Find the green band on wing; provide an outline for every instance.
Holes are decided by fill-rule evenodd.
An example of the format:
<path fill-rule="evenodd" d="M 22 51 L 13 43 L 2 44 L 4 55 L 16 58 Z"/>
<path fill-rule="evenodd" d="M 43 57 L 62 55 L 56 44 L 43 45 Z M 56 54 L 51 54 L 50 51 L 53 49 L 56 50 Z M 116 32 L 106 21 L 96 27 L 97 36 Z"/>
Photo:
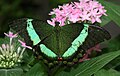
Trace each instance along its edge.
<path fill-rule="evenodd" d="M 63 55 L 62 57 L 66 57 L 70 56 L 77 51 L 79 46 L 82 45 L 88 35 L 88 29 L 89 25 L 88 24 L 84 24 L 84 28 L 83 29 L 77 38 L 72 42 L 72 46 L 69 48 L 68 49 Z"/>
<path fill-rule="evenodd" d="M 32 20 L 34 19 L 28 19 L 27 22 L 27 30 L 31 40 L 33 41 L 33 45 L 36 45 L 41 41 L 34 28 L 32 24 Z M 41 52 L 42 52 L 48 56 L 50 57 L 54 57 L 58 56 L 54 53 L 43 44 L 40 44 L 40 46 Z"/>
<path fill-rule="evenodd" d="M 42 52 L 48 56 L 51 57 L 57 57 L 57 55 L 49 49 L 43 44 L 40 44 L 40 46 L 41 52 Z"/>
<path fill-rule="evenodd" d="M 34 19 L 28 19 L 27 22 L 27 30 L 31 40 L 33 41 L 33 45 L 36 45 L 41 41 L 39 37 L 35 31 L 34 26 L 33 28 L 32 21 Z"/>

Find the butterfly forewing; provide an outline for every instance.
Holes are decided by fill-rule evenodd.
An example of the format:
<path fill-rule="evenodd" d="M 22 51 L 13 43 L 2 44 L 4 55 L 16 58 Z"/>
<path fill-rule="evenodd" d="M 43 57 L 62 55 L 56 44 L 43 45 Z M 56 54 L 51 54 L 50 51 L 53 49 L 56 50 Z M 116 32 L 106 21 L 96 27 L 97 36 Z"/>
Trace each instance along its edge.
<path fill-rule="evenodd" d="M 43 22 L 39 20 L 37 20 L 26 18 L 22 18 L 24 19 L 19 19 L 14 21 L 10 23 L 10 27 L 22 36 L 27 44 L 32 46 L 33 44 L 34 46 L 34 42 L 38 42 L 36 44 L 38 43 L 45 38 L 51 34 L 52 30 L 52 26 L 48 25 L 48 24 Z M 47 28 L 44 28 L 45 27 Z"/>
<path fill-rule="evenodd" d="M 21 18 L 23 19 L 18 19 L 13 21 L 10 23 L 9 24 L 10 28 L 17 32 L 23 39 L 24 37 L 24 39 L 27 44 L 28 45 L 32 46 L 33 45 L 33 41 L 30 40 L 30 36 L 28 35 L 27 28 L 27 22 L 28 18 Z"/>
<path fill-rule="evenodd" d="M 35 20 L 33 19 L 32 23 L 35 30 L 39 36 L 41 40 L 42 40 L 47 37 L 51 35 L 52 33 L 53 35 L 54 27 L 44 22 L 39 20 Z"/>

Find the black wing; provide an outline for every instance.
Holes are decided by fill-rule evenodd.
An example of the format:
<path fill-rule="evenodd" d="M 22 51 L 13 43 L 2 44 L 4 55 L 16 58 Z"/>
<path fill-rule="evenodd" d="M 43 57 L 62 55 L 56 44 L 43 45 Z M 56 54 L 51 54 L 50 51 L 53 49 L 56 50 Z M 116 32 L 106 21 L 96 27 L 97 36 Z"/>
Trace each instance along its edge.
<path fill-rule="evenodd" d="M 112 37 L 111 36 L 108 31 L 103 28 L 99 26 L 94 25 L 90 25 L 88 33 L 88 36 L 85 41 L 81 47 L 83 50 L 87 50 L 102 42 L 106 40 L 108 40 Z"/>
<path fill-rule="evenodd" d="M 21 18 L 23 19 L 18 19 L 13 21 L 9 23 L 10 28 L 16 32 L 23 38 L 24 38 L 24 39 L 28 46 L 29 44 L 31 47 L 33 42 L 29 39 L 31 38 L 29 37 L 26 29 L 27 25 L 27 19 L 29 18 Z"/>
<path fill-rule="evenodd" d="M 30 40 L 30 36 L 28 35 L 27 28 L 27 20 L 30 18 L 21 18 L 23 19 L 18 19 L 10 23 L 9 24 L 10 28 L 14 30 L 23 38 L 24 38 L 24 39 L 27 44 L 28 45 L 32 46 L 33 45 L 33 41 Z M 53 28 L 50 27 L 53 27 L 44 22 L 36 19 L 33 19 L 32 22 L 34 29 L 38 35 L 38 37 L 39 35 L 41 40 L 42 40 L 51 34 L 51 32 Z"/>

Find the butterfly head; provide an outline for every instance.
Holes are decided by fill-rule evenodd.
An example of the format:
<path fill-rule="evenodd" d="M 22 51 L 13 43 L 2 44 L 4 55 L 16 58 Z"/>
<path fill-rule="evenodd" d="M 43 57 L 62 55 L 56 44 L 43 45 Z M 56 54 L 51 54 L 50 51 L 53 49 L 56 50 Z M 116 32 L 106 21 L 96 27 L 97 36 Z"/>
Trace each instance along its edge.
<path fill-rule="evenodd" d="M 62 57 L 58 57 L 58 61 L 62 61 L 64 59 Z"/>
<path fill-rule="evenodd" d="M 60 23 L 59 22 L 55 22 L 55 26 L 59 26 Z"/>

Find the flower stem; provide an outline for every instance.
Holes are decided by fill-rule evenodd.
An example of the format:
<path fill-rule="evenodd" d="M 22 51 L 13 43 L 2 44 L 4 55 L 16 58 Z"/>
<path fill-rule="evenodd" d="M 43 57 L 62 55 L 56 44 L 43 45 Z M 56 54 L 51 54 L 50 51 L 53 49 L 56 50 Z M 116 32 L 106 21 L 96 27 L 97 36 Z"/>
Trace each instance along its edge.
<path fill-rule="evenodd" d="M 26 48 L 23 48 L 22 53 L 21 51 L 20 57 L 22 57 L 22 55 L 24 52 Z"/>

